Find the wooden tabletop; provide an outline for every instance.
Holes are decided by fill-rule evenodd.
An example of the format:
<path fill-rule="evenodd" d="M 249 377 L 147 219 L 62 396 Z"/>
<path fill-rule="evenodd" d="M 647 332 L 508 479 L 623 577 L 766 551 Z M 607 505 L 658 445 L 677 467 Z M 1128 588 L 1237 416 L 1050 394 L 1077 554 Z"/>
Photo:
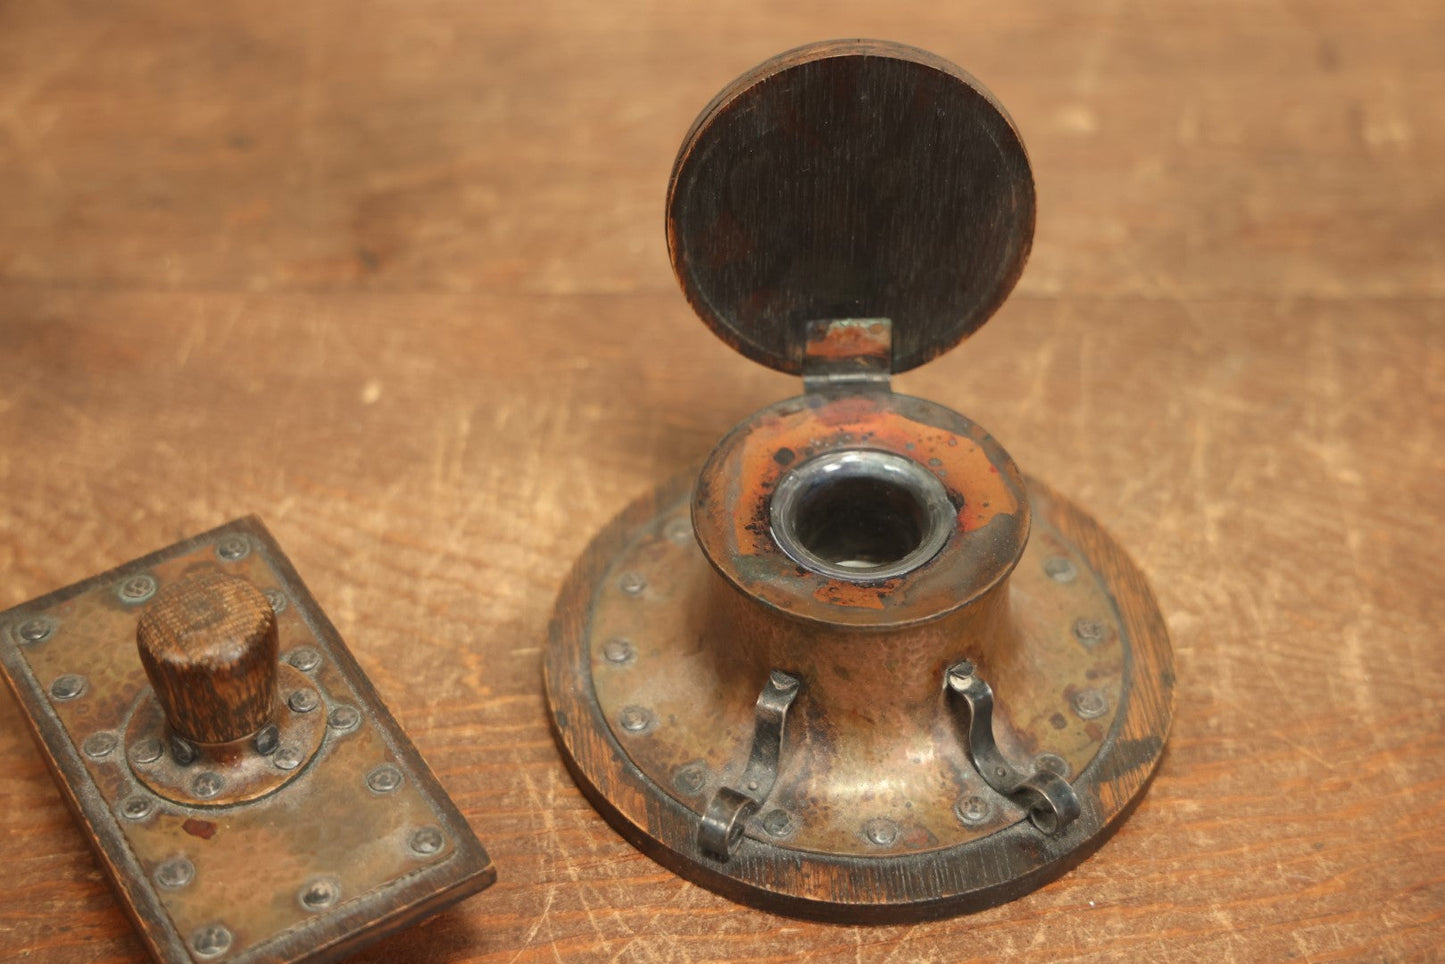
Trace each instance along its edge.
<path fill-rule="evenodd" d="M 1433 955 L 1445 938 L 1445 177 L 1445 7 L 1420 3 L 881 3 L 379 2 L 8 3 L 0 13 L 0 610 L 251 511 L 263 516 L 495 859 L 501 879 L 487 892 L 362 954 L 370 962 L 816 960 L 1408 960 Z M 1120 834 L 1074 872 L 1017 902 L 952 922 L 884 928 L 805 924 L 745 909 L 681 881 L 626 845 L 585 802 L 565 772 L 546 726 L 539 667 L 554 594 L 586 541 L 626 503 L 705 454 L 734 422 L 799 387 L 726 349 L 689 310 L 670 273 L 661 225 L 665 177 L 688 123 L 718 88 L 755 62 L 795 44 L 835 36 L 881 36 L 930 48 L 981 77 L 1013 113 L 1035 163 L 1040 215 L 1031 263 L 998 317 L 957 350 L 897 380 L 901 389 L 958 409 L 990 428 L 1024 467 L 1092 511 L 1149 575 L 1173 637 L 1179 671 L 1175 724 L 1157 781 Z M 0 958 L 128 962 L 143 953 L 6 694 L 0 696 Z"/>

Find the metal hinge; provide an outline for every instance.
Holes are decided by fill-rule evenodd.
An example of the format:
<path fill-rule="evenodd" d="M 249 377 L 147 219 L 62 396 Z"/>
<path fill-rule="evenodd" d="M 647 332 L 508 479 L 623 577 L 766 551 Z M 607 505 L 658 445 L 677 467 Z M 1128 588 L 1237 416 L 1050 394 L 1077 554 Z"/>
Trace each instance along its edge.
<path fill-rule="evenodd" d="M 802 367 L 805 392 L 837 389 L 889 391 L 892 366 L 892 322 L 887 318 L 816 320 L 808 325 L 808 338 Z"/>

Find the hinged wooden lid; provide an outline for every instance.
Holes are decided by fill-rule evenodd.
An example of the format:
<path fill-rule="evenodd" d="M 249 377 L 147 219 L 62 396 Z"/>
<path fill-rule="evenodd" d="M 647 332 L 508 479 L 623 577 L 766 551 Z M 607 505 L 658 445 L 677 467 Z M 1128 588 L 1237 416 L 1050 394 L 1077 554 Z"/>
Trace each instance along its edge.
<path fill-rule="evenodd" d="M 893 321 L 893 372 L 914 368 L 957 344 L 988 320 L 1017 282 L 1031 246 L 1035 213 L 1034 187 L 1025 149 L 1008 115 L 978 81 L 950 63 L 919 49 L 881 41 L 833 41 L 796 48 L 754 68 L 725 88 L 701 114 L 685 139 L 671 174 L 667 204 L 668 245 L 676 274 L 691 304 L 717 335 L 748 357 L 781 371 L 800 373 L 809 323 L 820 319 L 886 317 Z"/>

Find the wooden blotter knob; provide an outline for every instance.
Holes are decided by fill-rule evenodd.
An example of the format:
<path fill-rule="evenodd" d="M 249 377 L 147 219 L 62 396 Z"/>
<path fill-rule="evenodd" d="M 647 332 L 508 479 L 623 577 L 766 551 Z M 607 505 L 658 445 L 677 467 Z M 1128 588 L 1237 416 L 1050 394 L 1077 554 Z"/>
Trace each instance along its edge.
<path fill-rule="evenodd" d="M 190 576 L 162 590 L 140 617 L 136 635 L 140 658 L 169 723 L 178 734 L 197 743 L 223 743 L 248 737 L 270 721 L 276 692 L 278 641 L 275 613 L 262 592 L 243 578 L 208 570 Z"/>

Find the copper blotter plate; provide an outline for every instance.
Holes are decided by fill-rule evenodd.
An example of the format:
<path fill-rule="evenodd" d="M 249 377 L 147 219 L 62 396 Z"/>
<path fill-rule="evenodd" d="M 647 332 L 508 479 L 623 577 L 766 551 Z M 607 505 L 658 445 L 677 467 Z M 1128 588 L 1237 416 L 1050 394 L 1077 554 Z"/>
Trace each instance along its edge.
<path fill-rule="evenodd" d="M 0 614 L 0 662 L 50 768 L 148 949 L 158 961 L 306 961 L 335 959 L 487 887 L 497 876 L 486 851 L 380 699 L 272 536 L 256 517 L 243 518 Z M 326 722 L 319 746 L 308 760 L 276 764 L 299 771 L 284 786 L 258 799 L 216 806 L 177 802 L 154 792 L 139 777 L 131 723 L 146 710 L 150 689 L 136 652 L 136 623 L 148 600 L 172 581 L 208 567 L 245 578 L 264 591 L 277 615 L 282 672 L 303 674 L 321 698 L 315 714 Z"/>

